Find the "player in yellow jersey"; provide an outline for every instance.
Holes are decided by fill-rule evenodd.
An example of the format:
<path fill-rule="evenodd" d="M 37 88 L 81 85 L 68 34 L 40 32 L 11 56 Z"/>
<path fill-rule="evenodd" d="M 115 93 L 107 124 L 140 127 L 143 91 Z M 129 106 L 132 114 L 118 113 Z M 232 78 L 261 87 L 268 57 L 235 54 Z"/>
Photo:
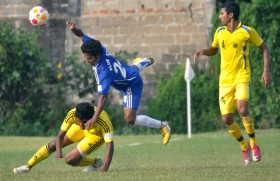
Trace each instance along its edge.
<path fill-rule="evenodd" d="M 47 144 L 41 147 L 35 154 L 27 163 L 26 165 L 13 169 L 14 174 L 22 173 L 26 173 L 30 171 L 34 166 L 46 158 L 55 151 L 56 151 L 55 159 L 64 158 L 66 163 L 72 166 L 79 167 L 85 167 L 84 172 L 95 171 L 99 170 L 102 171 L 106 171 L 108 170 L 113 157 L 114 150 L 113 137 L 113 127 L 109 117 L 105 111 L 102 111 L 98 118 L 97 122 L 90 127 L 89 129 L 85 129 L 85 124 L 93 115 L 96 108 L 92 106 L 86 102 L 84 102 L 79 104 L 74 108 L 69 111 L 62 124 L 59 132 L 57 136 L 54 140 Z M 88 155 L 100 148 L 105 142 L 106 144 L 106 152 L 104 162 L 101 158 L 97 157 L 96 158 L 90 157 Z M 77 142 L 79 142 L 75 148 L 74 148 L 64 157 L 62 153 L 62 148 Z"/>
<path fill-rule="evenodd" d="M 219 49 L 221 56 L 221 62 L 219 84 L 219 103 L 223 122 L 227 125 L 229 132 L 240 144 L 243 156 L 244 164 L 247 165 L 251 162 L 251 151 L 253 161 L 261 161 L 261 153 L 255 137 L 254 121 L 249 114 L 248 103 L 249 99 L 249 95 L 250 75 L 251 77 L 249 54 L 250 45 L 252 44 L 258 47 L 262 50 L 264 62 L 264 67 L 262 76 L 262 80 L 265 87 L 267 88 L 271 85 L 270 66 L 270 55 L 268 47 L 253 28 L 242 25 L 241 21 L 238 20 L 240 11 L 239 5 L 234 2 L 227 2 L 221 7 L 219 18 L 224 26 L 218 28 L 215 33 L 213 42 L 211 47 L 199 51 L 194 54 L 194 58 L 195 62 L 201 55 L 211 56 L 216 54 Z M 233 114 L 236 110 L 238 111 L 243 123 L 245 129 L 251 141 L 248 144 L 241 133 L 240 128 L 236 121 L 233 118 Z"/>

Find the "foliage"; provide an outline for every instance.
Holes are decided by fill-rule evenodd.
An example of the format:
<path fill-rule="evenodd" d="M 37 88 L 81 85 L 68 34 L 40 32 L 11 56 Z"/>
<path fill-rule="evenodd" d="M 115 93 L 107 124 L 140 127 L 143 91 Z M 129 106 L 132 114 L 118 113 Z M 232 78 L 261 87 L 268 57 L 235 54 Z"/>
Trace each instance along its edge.
<path fill-rule="evenodd" d="M 280 99 L 277 92 L 280 92 L 279 80 L 275 78 L 280 76 L 280 68 L 276 58 L 280 56 L 280 51 L 278 43 L 280 40 L 280 27 L 278 22 L 280 22 L 280 16 L 278 12 L 280 8 L 280 2 L 268 2 L 264 0 L 248 0 L 244 1 L 240 0 L 241 16 L 242 23 L 251 27 L 255 27 L 259 34 L 266 42 L 270 48 L 271 56 L 271 73 L 274 78 L 274 82 L 268 90 L 264 88 L 260 81 L 263 69 L 263 62 L 262 54 L 257 47 L 251 47 L 251 53 L 252 85 L 250 101 L 250 114 L 254 117 L 256 128 L 263 128 L 280 127 L 280 120 L 279 109 Z M 197 76 L 191 82 L 192 131 L 197 132 L 210 131 L 218 129 L 224 126 L 220 118 L 220 112 L 218 102 L 218 82 L 220 62 L 220 55 L 212 56 L 209 68 L 204 72 L 194 67 Z M 184 67 L 180 66 L 179 68 L 174 70 L 168 80 L 159 80 L 157 99 L 150 100 L 147 113 L 153 117 L 170 120 L 173 122 L 173 131 L 176 133 L 183 133 L 186 128 L 186 95 L 185 82 L 183 79 L 184 71 Z M 218 18 L 219 14 L 219 7 L 213 17 L 213 24 L 212 37 L 217 27 L 221 26 L 220 22 Z M 224 3 L 224 0 L 216 1 L 217 7 Z"/>
<path fill-rule="evenodd" d="M 77 94 L 79 98 L 83 98 L 93 91 L 96 86 L 92 85 L 93 81 L 93 74 L 90 67 L 82 61 L 77 61 L 77 56 L 75 53 L 64 61 L 62 61 L 57 64 L 52 61 L 45 60 L 45 52 L 38 43 L 38 36 L 41 34 L 33 32 L 28 34 L 21 30 L 13 28 L 6 23 L 1 26 L 0 33 L 0 80 L 1 84 L 0 97 L 1 100 L 0 105 L 0 134 L 9 135 L 52 135 L 56 134 L 62 121 L 67 113 L 75 104 L 72 103 L 73 99 L 73 94 Z"/>
<path fill-rule="evenodd" d="M 46 51 L 38 44 L 38 38 L 40 35 L 40 31 L 36 32 L 27 33 L 19 29 L 13 28 L 8 23 L 3 23 L 0 28 L 0 80 L 1 84 L 0 97 L 0 134 L 5 135 L 55 135 L 69 109 L 77 105 L 75 101 L 82 101 L 83 98 L 87 97 L 87 101 L 93 103 L 96 101 L 89 96 L 96 91 L 96 85 L 92 68 L 86 63 L 80 59 L 76 51 L 65 60 L 50 61 L 45 59 L 46 55 Z M 114 105 L 108 104 L 109 113 L 114 121 L 117 129 L 121 129 L 124 124 L 122 111 L 117 111 Z M 126 62 L 130 59 L 134 59 L 137 54 L 136 52 L 132 53 L 125 51 L 116 52 L 116 57 L 122 61 Z M 110 95 L 113 99 L 116 96 Z M 73 99 L 73 95 L 78 96 Z"/>
<path fill-rule="evenodd" d="M 280 88 L 279 84 L 280 82 L 278 77 L 280 77 L 280 67 L 278 58 L 280 55 L 279 43 L 280 41 L 280 24 L 279 26 L 280 18 L 279 12 L 280 6 L 280 1 L 253 0 L 254 6 L 247 5 L 246 9 L 247 8 L 252 8 L 251 12 L 254 12 L 255 17 L 251 19 L 246 19 L 251 26 L 255 27 L 258 32 L 263 39 L 268 45 L 270 49 L 271 59 L 271 67 L 270 71 L 273 79 L 273 83 L 269 89 L 264 89 L 260 82 L 263 70 L 263 60 L 261 52 L 257 48 L 253 49 L 251 56 L 252 61 L 252 70 L 253 78 L 252 76 L 253 88 L 251 100 L 251 106 L 253 115 L 258 121 L 257 126 L 261 128 L 276 127 L 280 128 L 280 119 L 279 110 L 280 100 L 279 96 Z M 245 14 L 243 18 L 247 17 Z"/>
<path fill-rule="evenodd" d="M 136 58 L 136 57 L 138 54 L 138 52 L 129 52 L 125 50 L 120 50 L 120 51 L 115 53 L 114 56 L 119 60 L 125 63 L 128 63 L 128 60 L 132 60 L 132 59 Z"/>
<path fill-rule="evenodd" d="M 0 105 L 0 110 L 1 114 L 0 121 L 1 126 L 0 131 L 1 134 L 5 133 L 21 135 L 27 134 L 32 135 L 39 134 L 38 130 L 47 131 L 48 127 L 45 123 L 48 120 L 44 119 L 51 114 L 51 109 L 48 102 L 49 102 L 48 98 L 51 94 L 51 88 L 49 84 L 54 81 L 55 77 L 51 68 L 51 63 L 44 60 L 42 51 L 36 42 L 37 36 L 36 34 L 32 33 L 28 35 L 19 29 L 12 29 L 6 22 L 0 26 L 0 80 L 1 84 L 0 97 L 1 100 Z"/>
<path fill-rule="evenodd" d="M 158 94 L 156 99 L 149 101 L 148 105 L 149 109 L 147 111 L 148 115 L 158 118 L 162 120 L 169 120 L 173 123 L 172 127 L 175 133 L 186 133 L 187 128 L 187 124 L 186 122 L 187 118 L 186 93 L 186 83 L 184 77 L 185 65 L 179 65 L 172 73 L 169 79 L 165 80 L 161 79 L 158 84 Z M 220 122 L 219 117 L 219 108 L 217 100 L 218 91 L 217 88 L 217 76 L 209 73 L 211 69 L 209 69 L 209 72 L 203 73 L 200 72 L 197 67 L 194 67 L 194 71 L 196 72 L 196 76 L 191 82 L 191 102 L 192 124 L 192 132 L 196 133 L 197 132 L 210 131 L 214 130 L 218 127 Z"/>

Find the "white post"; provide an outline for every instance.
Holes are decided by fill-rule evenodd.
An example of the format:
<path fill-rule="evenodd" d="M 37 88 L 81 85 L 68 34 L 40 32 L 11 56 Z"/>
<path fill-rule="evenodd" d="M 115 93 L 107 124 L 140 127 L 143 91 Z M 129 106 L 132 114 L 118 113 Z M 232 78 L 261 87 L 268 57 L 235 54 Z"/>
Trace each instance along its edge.
<path fill-rule="evenodd" d="M 186 94 L 187 102 L 187 126 L 188 134 L 188 138 L 191 138 L 191 96 L 190 91 L 191 93 L 190 86 L 190 82 L 195 76 L 195 74 L 192 68 L 190 63 L 190 59 L 188 57 L 186 60 L 185 78 L 186 84 L 187 82 L 186 92 L 187 96 Z"/>
<path fill-rule="evenodd" d="M 190 91 L 190 80 L 187 80 L 187 120 L 188 134 L 188 138 L 191 138 L 191 102 L 190 98 L 191 100 Z"/>

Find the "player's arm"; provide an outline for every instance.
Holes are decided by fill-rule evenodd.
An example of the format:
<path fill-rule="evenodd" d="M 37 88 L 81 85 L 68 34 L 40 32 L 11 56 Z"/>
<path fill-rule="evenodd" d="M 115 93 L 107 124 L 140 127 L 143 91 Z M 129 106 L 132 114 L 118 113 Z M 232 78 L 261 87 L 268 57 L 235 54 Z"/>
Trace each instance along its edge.
<path fill-rule="evenodd" d="M 71 30 L 73 34 L 81 39 L 83 38 L 84 34 L 82 30 L 76 27 L 74 23 L 70 21 L 67 21 L 66 23 L 67 27 Z"/>
<path fill-rule="evenodd" d="M 266 43 L 263 42 L 263 43 L 258 47 L 262 50 L 264 62 L 264 67 L 262 77 L 262 81 L 264 85 L 264 86 L 268 88 L 270 85 L 272 81 L 271 79 L 270 72 L 270 54 L 269 49 L 266 44 Z"/>
<path fill-rule="evenodd" d="M 197 61 L 198 58 L 203 55 L 208 56 L 212 56 L 216 54 L 217 54 L 218 50 L 218 48 L 212 47 L 212 46 L 206 49 L 201 50 L 195 53 L 194 56 L 194 61 Z"/>
<path fill-rule="evenodd" d="M 63 158 L 62 150 L 62 146 L 63 140 L 66 134 L 66 131 L 60 130 L 56 138 L 56 154 L 55 158 L 56 160 L 60 158 Z"/>
<path fill-rule="evenodd" d="M 95 121 L 96 122 L 104 107 L 106 103 L 108 96 L 108 94 L 100 94 L 98 102 L 98 104 L 95 111 L 93 116 L 85 125 L 85 129 L 89 129 L 87 128 L 91 127 L 92 123 L 93 125 Z"/>
<path fill-rule="evenodd" d="M 102 171 L 106 172 L 108 170 L 112 160 L 114 152 L 114 146 L 113 141 L 106 143 L 106 154 L 103 166 L 101 170 Z"/>

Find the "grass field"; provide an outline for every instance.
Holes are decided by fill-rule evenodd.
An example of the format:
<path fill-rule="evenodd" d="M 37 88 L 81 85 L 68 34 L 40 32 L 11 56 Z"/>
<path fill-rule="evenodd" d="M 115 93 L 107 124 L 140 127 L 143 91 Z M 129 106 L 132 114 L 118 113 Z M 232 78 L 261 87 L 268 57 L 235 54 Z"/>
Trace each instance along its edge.
<path fill-rule="evenodd" d="M 114 140 L 115 144 L 115 154 L 109 172 L 105 173 L 96 172 L 86 173 L 81 172 L 82 168 L 76 168 L 66 165 L 63 159 L 57 161 L 53 160 L 54 154 L 39 164 L 26 174 L 17 175 L 13 174 L 12 169 L 19 166 L 26 164 L 27 160 L 44 144 L 53 139 L 49 137 L 0 137 L 0 180 L 3 181 L 17 180 L 22 181 L 49 181 L 56 180 L 60 181 L 85 180 L 106 180 L 110 181 L 127 180 L 137 180 L 141 181 L 146 180 L 170 180 L 174 181 L 181 180 L 204 180 L 209 181 L 213 180 L 242 181 L 260 181 L 269 180 L 273 181 L 280 180 L 280 130 L 274 129 L 272 130 L 257 130 L 256 134 L 260 143 L 263 156 L 263 160 L 258 163 L 251 163 L 248 167 L 243 166 L 243 163 L 240 149 L 237 143 L 225 131 L 210 133 L 194 134 L 190 140 L 186 135 L 173 135 L 170 143 L 165 146 L 161 143 L 161 139 L 160 135 L 144 136 L 115 136 Z M 105 146 L 101 149 L 91 155 L 104 157 Z M 73 147 L 71 146 L 63 151 L 65 153 Z"/>

